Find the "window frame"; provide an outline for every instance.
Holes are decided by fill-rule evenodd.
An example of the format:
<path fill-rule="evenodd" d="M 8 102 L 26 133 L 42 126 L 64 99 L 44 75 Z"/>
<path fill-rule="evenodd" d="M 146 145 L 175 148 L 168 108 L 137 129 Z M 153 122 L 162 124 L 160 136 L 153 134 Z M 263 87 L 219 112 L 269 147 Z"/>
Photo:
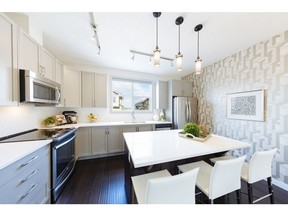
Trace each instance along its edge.
<path fill-rule="evenodd" d="M 111 76 L 110 83 L 111 88 L 110 91 L 110 112 L 119 114 L 121 113 L 125 114 L 130 113 L 134 111 L 136 113 L 141 113 L 146 114 L 153 113 L 154 106 L 155 102 L 155 82 L 151 80 L 142 80 L 138 79 L 121 77 L 115 76 Z M 150 108 L 149 110 L 135 110 L 134 107 L 135 103 L 134 102 L 134 98 L 133 91 L 134 93 L 133 84 L 132 87 L 132 91 L 131 95 L 132 101 L 132 109 L 130 110 L 120 111 L 122 110 L 114 110 L 113 107 L 113 81 L 117 80 L 131 83 L 146 83 L 151 84 L 152 89 L 151 96 Z"/>

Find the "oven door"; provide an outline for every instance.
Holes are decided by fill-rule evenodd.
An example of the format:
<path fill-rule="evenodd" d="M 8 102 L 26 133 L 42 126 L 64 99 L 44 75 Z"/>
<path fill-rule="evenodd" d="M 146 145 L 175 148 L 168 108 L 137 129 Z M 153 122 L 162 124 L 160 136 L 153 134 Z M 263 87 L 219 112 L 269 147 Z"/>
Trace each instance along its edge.
<path fill-rule="evenodd" d="M 68 179 L 70 175 L 71 175 L 75 165 L 76 160 L 75 159 L 75 141 L 76 133 L 72 133 L 72 136 L 69 136 L 65 139 L 55 143 L 52 147 L 52 186 L 54 191 L 57 191 Z"/>

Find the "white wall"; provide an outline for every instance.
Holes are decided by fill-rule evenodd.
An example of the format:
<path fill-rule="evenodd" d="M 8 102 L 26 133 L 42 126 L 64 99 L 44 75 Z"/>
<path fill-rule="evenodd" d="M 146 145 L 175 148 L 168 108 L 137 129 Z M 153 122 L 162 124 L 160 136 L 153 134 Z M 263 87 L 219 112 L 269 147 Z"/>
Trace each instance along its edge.
<path fill-rule="evenodd" d="M 0 137 L 4 136 L 9 135 L 31 129 L 40 127 L 41 123 L 47 116 L 54 115 L 57 113 L 57 108 L 51 107 L 35 107 L 34 105 L 30 104 L 21 104 L 20 106 L 14 107 L 0 107 Z"/>

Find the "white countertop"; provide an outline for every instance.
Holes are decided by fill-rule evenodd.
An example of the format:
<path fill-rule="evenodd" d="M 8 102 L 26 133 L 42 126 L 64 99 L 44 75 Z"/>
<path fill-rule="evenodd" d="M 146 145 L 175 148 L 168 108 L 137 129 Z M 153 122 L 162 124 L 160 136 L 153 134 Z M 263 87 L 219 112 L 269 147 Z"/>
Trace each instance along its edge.
<path fill-rule="evenodd" d="M 44 146 L 50 143 L 53 140 L 40 140 L 38 141 L 16 142 L 4 143 L 0 143 L 0 170 L 6 167 L 20 159 L 39 149 Z"/>
<path fill-rule="evenodd" d="M 124 137 L 134 166 L 136 168 L 157 164 L 189 158 L 220 152 L 250 147 L 251 146 L 249 143 L 236 140 L 212 134 L 205 142 L 201 142 L 190 139 L 179 137 L 178 133 L 182 130 L 168 130 L 166 131 L 158 131 L 131 133 L 124 133 Z"/>
<path fill-rule="evenodd" d="M 50 143 L 53 140 L 41 140 L 37 141 L 22 142 L 4 143 L 0 143 L 0 170 L 20 159 L 35 151 L 44 146 Z M 130 125 L 151 124 L 165 124 L 170 123 L 172 122 L 164 121 L 141 121 L 133 123 L 131 122 L 124 122 L 118 121 L 120 122 L 102 122 L 86 123 L 68 124 L 60 126 L 52 127 L 55 128 L 68 128 L 73 127 L 77 128 L 81 127 L 108 126 Z"/>
<path fill-rule="evenodd" d="M 172 122 L 168 121 L 138 121 L 134 122 L 134 123 L 129 121 L 125 122 L 124 121 L 108 122 L 99 122 L 95 121 L 97 122 L 91 122 L 93 123 L 88 122 L 72 124 L 68 124 L 54 127 L 52 128 L 64 128 L 73 127 L 77 128 L 84 127 L 89 127 L 106 126 L 120 126 L 137 125 L 154 124 L 172 124 Z"/>

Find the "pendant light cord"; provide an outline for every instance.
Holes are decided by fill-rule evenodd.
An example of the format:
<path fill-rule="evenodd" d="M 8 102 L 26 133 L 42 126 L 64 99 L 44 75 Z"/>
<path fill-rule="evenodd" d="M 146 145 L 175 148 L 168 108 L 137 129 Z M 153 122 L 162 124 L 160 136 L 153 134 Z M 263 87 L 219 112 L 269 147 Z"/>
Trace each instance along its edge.
<path fill-rule="evenodd" d="M 158 16 L 156 19 L 156 49 L 158 49 Z"/>
<path fill-rule="evenodd" d="M 178 39 L 178 55 L 180 52 L 180 24 L 179 26 Z"/>
<path fill-rule="evenodd" d="M 198 58 L 197 56 L 198 60 L 200 58 L 199 55 L 199 31 L 197 32 L 198 34 L 197 46 Z"/>

